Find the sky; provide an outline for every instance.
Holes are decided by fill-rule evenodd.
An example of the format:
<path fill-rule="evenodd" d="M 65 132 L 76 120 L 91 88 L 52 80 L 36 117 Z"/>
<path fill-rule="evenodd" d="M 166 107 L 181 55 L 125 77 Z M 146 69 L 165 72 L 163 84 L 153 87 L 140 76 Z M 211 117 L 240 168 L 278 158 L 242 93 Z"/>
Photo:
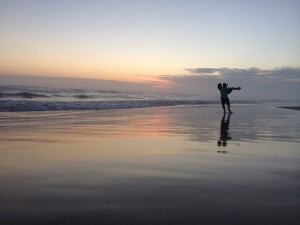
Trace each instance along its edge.
<path fill-rule="evenodd" d="M 203 90 L 218 81 L 224 81 L 236 85 L 246 86 L 256 84 L 257 88 L 265 89 L 267 84 L 284 88 L 290 96 L 298 94 L 297 87 L 300 83 L 300 0 L 133 0 L 0 0 L 0 75 L 12 76 L 17 75 L 51 77 L 63 77 L 119 81 L 148 84 L 156 91 L 197 93 L 199 89 Z"/>

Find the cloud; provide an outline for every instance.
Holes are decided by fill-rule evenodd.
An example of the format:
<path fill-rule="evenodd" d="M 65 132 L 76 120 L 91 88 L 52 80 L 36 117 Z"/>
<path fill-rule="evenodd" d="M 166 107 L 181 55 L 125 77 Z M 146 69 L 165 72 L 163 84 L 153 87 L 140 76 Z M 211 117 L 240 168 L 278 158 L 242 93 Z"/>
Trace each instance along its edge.
<path fill-rule="evenodd" d="M 193 74 L 206 75 L 211 75 L 217 73 L 218 73 L 219 75 L 220 71 L 227 69 L 225 68 L 219 68 L 221 69 L 217 68 L 189 68 L 185 70 Z"/>
<path fill-rule="evenodd" d="M 168 81 L 173 84 L 174 92 L 198 94 L 206 98 L 217 97 L 216 89 L 217 83 L 224 82 L 229 83 L 230 86 L 242 86 L 242 91 L 237 95 L 233 95 L 241 98 L 258 99 L 278 99 L 282 100 L 286 99 L 293 100 L 300 100 L 300 68 L 290 67 L 285 67 L 270 69 L 269 70 L 252 67 L 247 69 L 231 68 L 188 68 L 184 70 L 188 73 L 179 76 L 167 75 L 159 76 L 160 79 Z"/>
<path fill-rule="evenodd" d="M 210 76 L 214 74 L 216 74 L 222 78 L 227 79 L 231 79 L 243 77 L 258 79 L 261 81 L 265 79 L 267 81 L 271 79 L 273 79 L 277 81 L 282 81 L 281 78 L 285 81 L 290 81 L 295 82 L 293 81 L 298 80 L 299 83 L 300 81 L 300 68 L 288 67 L 276 68 L 269 70 L 263 70 L 258 68 L 252 67 L 253 68 L 245 69 L 240 69 L 232 68 L 234 69 L 226 68 L 190 68 L 185 70 L 189 72 L 192 74 L 200 76 Z"/>

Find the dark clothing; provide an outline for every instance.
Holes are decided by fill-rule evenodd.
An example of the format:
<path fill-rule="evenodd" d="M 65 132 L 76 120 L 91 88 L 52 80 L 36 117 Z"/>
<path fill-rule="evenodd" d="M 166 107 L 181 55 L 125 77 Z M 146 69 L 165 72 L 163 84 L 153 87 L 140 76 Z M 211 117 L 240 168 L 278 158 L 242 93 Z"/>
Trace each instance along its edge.
<path fill-rule="evenodd" d="M 226 105 L 224 104 L 230 105 L 230 101 L 228 97 L 226 98 L 222 98 L 221 96 L 221 101 L 222 105 Z"/>
<path fill-rule="evenodd" d="M 229 95 L 232 91 L 232 89 L 231 88 L 223 87 L 222 87 L 221 91 L 220 89 L 221 98 L 228 98 L 228 93 Z"/>

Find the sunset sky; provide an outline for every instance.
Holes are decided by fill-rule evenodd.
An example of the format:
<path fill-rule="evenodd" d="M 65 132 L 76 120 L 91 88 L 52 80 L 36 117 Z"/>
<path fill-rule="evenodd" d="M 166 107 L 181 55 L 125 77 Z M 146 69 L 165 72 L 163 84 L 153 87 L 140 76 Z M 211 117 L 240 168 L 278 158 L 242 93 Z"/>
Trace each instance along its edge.
<path fill-rule="evenodd" d="M 288 68 L 299 72 L 300 62 L 300 0 L 151 0 L 0 0 L 0 75 L 23 75 L 101 79 L 127 81 L 151 81 L 172 82 L 179 77 L 199 76 L 206 75 L 212 76 L 219 75 L 222 68 L 237 69 L 248 72 L 252 68 L 271 72 L 279 68 Z M 297 72 L 294 81 L 300 76 Z"/>

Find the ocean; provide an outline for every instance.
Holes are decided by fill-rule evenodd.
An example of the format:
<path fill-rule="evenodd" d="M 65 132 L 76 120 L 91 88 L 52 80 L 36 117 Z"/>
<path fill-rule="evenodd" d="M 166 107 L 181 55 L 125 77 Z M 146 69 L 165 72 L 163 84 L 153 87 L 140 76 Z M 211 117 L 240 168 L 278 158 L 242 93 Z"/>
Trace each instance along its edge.
<path fill-rule="evenodd" d="M 142 93 L 134 92 L 127 92 L 112 90 L 98 90 L 76 89 L 68 89 L 44 87 L 16 86 L 0 86 L 0 111 L 5 112 L 28 111 L 46 111 L 69 110 L 96 110 L 119 109 L 141 108 L 166 106 L 185 105 L 212 104 L 218 103 L 218 100 L 204 100 L 195 95 L 171 94 Z"/>

